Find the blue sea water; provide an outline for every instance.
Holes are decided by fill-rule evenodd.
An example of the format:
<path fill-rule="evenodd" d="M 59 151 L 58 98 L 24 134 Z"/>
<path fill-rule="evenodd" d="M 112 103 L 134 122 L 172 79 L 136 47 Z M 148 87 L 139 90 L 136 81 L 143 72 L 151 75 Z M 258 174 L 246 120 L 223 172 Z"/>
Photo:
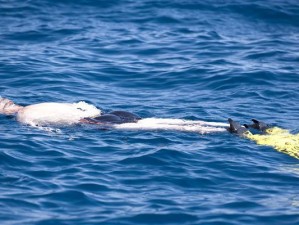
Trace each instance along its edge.
<path fill-rule="evenodd" d="M 26 0 L 0 0 L 0 95 L 9 98 L 22 105 L 51 101 L 60 102 L 74 102 L 82 100 L 96 105 L 104 111 L 125 110 L 147 117 L 177 118 L 224 122 L 230 117 L 242 122 L 255 118 L 298 132 L 299 92 L 299 4 L 297 0 L 254 0 L 250 1 L 224 0 L 199 1 L 195 0 L 80 0 L 74 1 Z M 0 122 L 0 224 L 117 224 L 121 225 L 168 224 L 299 224 L 299 161 L 270 147 L 260 146 L 250 141 L 227 133 L 201 134 L 170 131 L 129 131 L 89 129 L 78 127 L 63 127 L 60 132 L 43 131 L 18 123 L 14 118 L 1 115 Z"/>

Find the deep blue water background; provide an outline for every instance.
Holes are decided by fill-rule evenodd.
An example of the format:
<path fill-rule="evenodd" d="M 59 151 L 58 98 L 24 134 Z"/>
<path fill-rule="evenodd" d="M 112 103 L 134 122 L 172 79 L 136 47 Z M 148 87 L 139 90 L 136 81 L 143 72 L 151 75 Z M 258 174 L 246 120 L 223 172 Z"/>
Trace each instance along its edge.
<path fill-rule="evenodd" d="M 48 101 L 71 102 L 82 100 L 95 104 L 105 111 L 120 109 L 130 111 L 145 117 L 181 118 L 225 122 L 228 117 L 244 122 L 256 117 L 298 133 L 299 91 L 299 4 L 297 0 L 249 1 L 144 0 L 140 1 L 126 0 L 93 1 L 89 0 L 34 1 L 0 0 L 0 95 L 25 105 Z M 105 131 L 75 127 L 61 129 L 62 133 L 41 131 L 18 123 L 12 118 L 0 116 L 0 222 L 4 224 L 179 224 L 299 224 L 299 161 L 269 147 L 259 146 L 248 140 L 224 133 L 202 135 L 194 133 L 150 131 Z"/>

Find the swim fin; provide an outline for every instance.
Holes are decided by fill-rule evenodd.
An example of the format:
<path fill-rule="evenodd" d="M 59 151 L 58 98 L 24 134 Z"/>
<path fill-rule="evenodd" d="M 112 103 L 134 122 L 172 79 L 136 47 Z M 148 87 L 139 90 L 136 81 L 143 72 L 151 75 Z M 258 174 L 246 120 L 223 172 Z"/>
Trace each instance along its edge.
<path fill-rule="evenodd" d="M 269 128 L 269 125 L 261 121 L 255 120 L 257 119 L 252 119 L 253 122 L 254 123 L 249 125 L 245 124 L 243 125 L 247 128 L 251 128 L 256 129 L 262 131 L 264 131 Z"/>
<path fill-rule="evenodd" d="M 243 136 L 248 130 L 247 128 L 243 126 L 239 123 L 235 121 L 234 121 L 230 118 L 229 117 L 228 121 L 230 125 L 229 128 L 226 129 L 231 133 L 236 133 L 238 135 Z"/>

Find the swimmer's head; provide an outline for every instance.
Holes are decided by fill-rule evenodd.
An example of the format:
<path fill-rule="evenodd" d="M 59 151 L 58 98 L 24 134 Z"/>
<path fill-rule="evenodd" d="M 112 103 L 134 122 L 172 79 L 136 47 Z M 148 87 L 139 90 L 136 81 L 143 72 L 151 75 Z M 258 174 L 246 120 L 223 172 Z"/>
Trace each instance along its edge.
<path fill-rule="evenodd" d="M 11 115 L 17 113 L 20 109 L 24 108 L 22 106 L 14 104 L 11 100 L 4 98 L 0 98 L 0 114 Z"/>

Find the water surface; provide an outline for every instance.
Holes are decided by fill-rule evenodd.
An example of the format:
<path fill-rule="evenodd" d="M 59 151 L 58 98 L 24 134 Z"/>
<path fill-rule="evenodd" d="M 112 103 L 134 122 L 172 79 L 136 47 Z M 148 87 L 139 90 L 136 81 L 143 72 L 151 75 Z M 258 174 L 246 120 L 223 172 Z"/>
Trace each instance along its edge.
<path fill-rule="evenodd" d="M 35 1 L 1 0 L 0 5 L 0 95 L 24 105 L 48 101 L 63 102 L 74 102 L 83 100 L 96 105 L 104 111 L 117 110 L 127 110 L 143 117 L 177 118 L 223 122 L 229 117 L 244 123 L 254 117 L 298 133 L 299 89 L 299 7 L 297 1 L 242 1 L 148 0 L 136 1 L 126 0 L 94 1 L 86 0 L 53 2 L 48 0 Z M 43 131 L 19 124 L 12 118 L 1 116 L 0 137 L 0 214 L 1 224 L 122 224 L 127 225 L 158 224 L 299 224 L 298 207 L 299 161 L 269 147 L 259 146 L 250 141 L 226 133 L 204 134 L 169 131 L 136 131 L 102 130 L 80 126 L 60 128 L 60 132 Z"/>

